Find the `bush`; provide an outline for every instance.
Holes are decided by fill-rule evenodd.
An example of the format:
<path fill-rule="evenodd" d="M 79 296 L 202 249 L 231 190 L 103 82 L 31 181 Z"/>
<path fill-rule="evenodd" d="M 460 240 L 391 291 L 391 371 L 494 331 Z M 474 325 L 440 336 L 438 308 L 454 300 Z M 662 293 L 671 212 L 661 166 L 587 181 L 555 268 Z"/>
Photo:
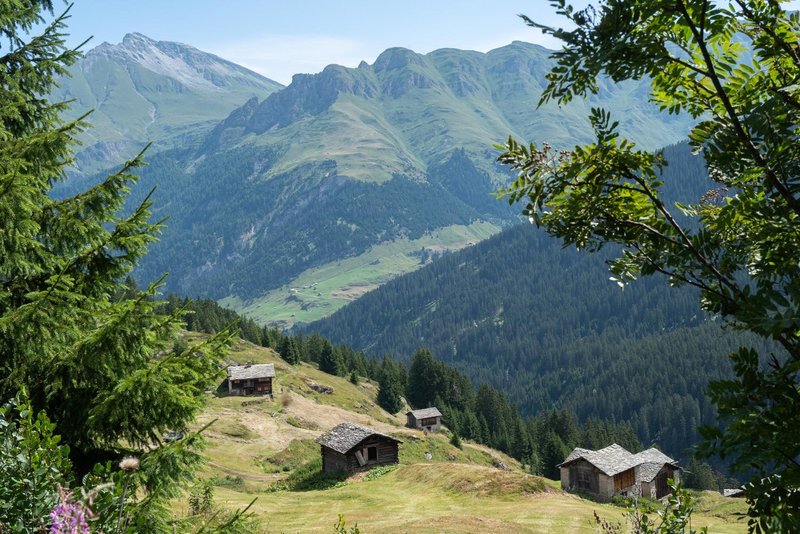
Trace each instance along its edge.
<path fill-rule="evenodd" d="M 368 481 L 375 480 L 398 469 L 400 465 L 388 465 L 386 466 L 382 466 L 371 469 L 364 478 L 363 481 Z"/>
<path fill-rule="evenodd" d="M 13 528 L 15 532 L 32 532 L 44 529 L 49 522 L 49 514 L 61 501 L 58 488 L 68 486 L 72 467 L 68 457 L 69 448 L 60 443 L 60 437 L 51 435 L 55 426 L 42 411 L 35 415 L 23 391 L 14 399 L 0 408 L 0 532 L 5 532 L 7 528 Z"/>

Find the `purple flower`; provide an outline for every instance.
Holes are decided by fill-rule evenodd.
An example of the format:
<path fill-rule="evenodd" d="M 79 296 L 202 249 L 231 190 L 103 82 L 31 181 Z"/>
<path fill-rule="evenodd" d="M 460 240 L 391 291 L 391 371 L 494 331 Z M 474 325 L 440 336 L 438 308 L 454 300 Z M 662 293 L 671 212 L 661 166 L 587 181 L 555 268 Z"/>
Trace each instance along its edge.
<path fill-rule="evenodd" d="M 77 501 L 73 501 L 71 492 L 66 492 L 59 486 L 60 501 L 53 509 L 50 514 L 51 523 L 50 530 L 50 534 L 90 534 L 90 530 L 87 518 L 87 510 L 82 502 Z"/>

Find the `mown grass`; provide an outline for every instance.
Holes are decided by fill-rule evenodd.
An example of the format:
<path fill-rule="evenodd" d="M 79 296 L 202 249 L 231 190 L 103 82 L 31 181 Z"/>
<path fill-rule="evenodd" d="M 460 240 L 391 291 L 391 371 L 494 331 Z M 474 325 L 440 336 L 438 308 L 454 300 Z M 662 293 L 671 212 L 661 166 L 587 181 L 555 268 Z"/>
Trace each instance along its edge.
<path fill-rule="evenodd" d="M 261 461 L 264 471 L 268 473 L 285 472 L 292 472 L 320 458 L 319 445 L 312 440 L 303 440 L 295 439 L 290 443 L 288 447 L 271 455 L 264 457 Z"/>
<path fill-rule="evenodd" d="M 358 523 L 363 532 L 510 532 L 597 533 L 593 513 L 609 521 L 624 523 L 624 510 L 612 505 L 595 503 L 552 489 L 550 484 L 541 479 L 520 473 L 470 465 L 433 463 L 402 466 L 377 478 L 334 482 L 326 489 L 307 489 L 303 491 L 280 491 L 260 496 L 251 510 L 269 526 L 270 531 L 285 532 L 329 531 L 339 513 L 344 514 L 349 524 Z M 728 516 L 716 517 L 711 507 L 711 514 L 698 510 L 693 517 L 692 527 L 708 526 L 711 533 L 745 533 L 746 525 Z M 217 494 L 221 501 L 232 507 L 247 503 L 252 496 L 221 487 Z"/>

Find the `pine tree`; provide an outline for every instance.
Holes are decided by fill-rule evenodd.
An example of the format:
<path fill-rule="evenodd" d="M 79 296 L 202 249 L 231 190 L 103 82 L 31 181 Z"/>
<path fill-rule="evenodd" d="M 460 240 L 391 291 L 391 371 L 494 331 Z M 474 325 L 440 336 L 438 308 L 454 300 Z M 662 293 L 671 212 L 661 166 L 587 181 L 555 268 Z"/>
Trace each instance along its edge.
<path fill-rule="evenodd" d="M 277 343 L 277 351 L 281 357 L 288 363 L 293 365 L 297 363 L 297 355 L 296 342 L 293 343 L 294 339 L 287 336 L 282 335 Z"/>
<path fill-rule="evenodd" d="M 410 405 L 415 408 L 424 408 L 432 405 L 437 394 L 442 389 L 439 385 L 443 382 L 442 371 L 442 367 L 439 362 L 434 359 L 431 353 L 427 349 L 421 348 L 412 356 L 412 361 L 408 375 L 408 382 L 406 388 L 406 397 Z"/>
<path fill-rule="evenodd" d="M 401 394 L 403 387 L 397 368 L 397 364 L 388 358 L 384 357 L 381 367 L 379 379 L 379 387 L 376 400 L 379 406 L 388 412 L 394 414 L 401 410 L 403 406 L 401 398 Z"/>
<path fill-rule="evenodd" d="M 65 179 L 75 139 L 85 126 L 80 120 L 66 123 L 59 118 L 67 104 L 47 101 L 55 82 L 79 56 L 64 45 L 64 15 L 47 24 L 43 14 L 53 10 L 50 1 L 31 1 L 0 4 L 0 33 L 9 46 L 0 58 L 0 326 L 0 401 L 8 401 L 21 387 L 29 392 L 33 410 L 47 414 L 68 450 L 80 475 L 96 462 L 118 456 L 123 448 L 142 458 L 142 495 L 147 497 L 141 513 L 158 509 L 159 498 L 173 496 L 198 459 L 189 439 L 180 444 L 163 445 L 161 439 L 168 430 L 185 431 L 204 402 L 203 391 L 215 385 L 227 336 L 218 336 L 192 349 L 173 354 L 170 349 L 181 326 L 180 317 L 162 313 L 163 302 L 155 302 L 160 280 L 139 291 L 125 281 L 157 234 L 161 224 L 150 222 L 149 197 L 133 209 L 122 211 L 128 192 L 137 179 L 131 171 L 142 162 L 140 154 L 102 182 L 74 196 L 58 200 L 50 194 L 55 184 Z"/>
<path fill-rule="evenodd" d="M 328 340 L 325 340 L 320 354 L 319 365 L 320 370 L 333 375 L 337 375 L 341 374 L 341 360 L 339 354 Z"/>

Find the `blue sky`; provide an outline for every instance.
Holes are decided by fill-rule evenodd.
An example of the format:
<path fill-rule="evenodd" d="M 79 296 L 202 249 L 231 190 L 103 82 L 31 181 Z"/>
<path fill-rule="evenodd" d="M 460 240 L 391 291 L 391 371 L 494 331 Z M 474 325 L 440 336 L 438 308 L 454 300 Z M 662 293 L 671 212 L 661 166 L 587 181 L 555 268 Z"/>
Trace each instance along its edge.
<path fill-rule="evenodd" d="M 287 85 L 293 73 L 316 73 L 332 62 L 354 68 L 362 59 L 370 63 L 386 48 L 401 46 L 423 53 L 446 47 L 487 51 L 517 40 L 532 42 L 555 48 L 557 43 L 547 39 L 537 30 L 528 27 L 516 16 L 521 13 L 548 24 L 559 24 L 548 0 L 459 0 L 293 0 L 94 0 L 75 0 L 70 23 L 71 43 L 77 44 L 88 36 L 94 36 L 88 47 L 104 42 L 119 43 L 127 32 L 140 32 L 154 39 L 182 42 L 238 63 Z M 800 0 L 794 0 L 785 5 L 792 9 L 800 9 Z M 589 0 L 573 0 L 575 6 L 585 6 Z"/>
<path fill-rule="evenodd" d="M 93 35 L 89 48 L 104 42 L 117 43 L 128 32 L 140 32 L 154 39 L 183 42 L 238 63 L 285 84 L 298 72 L 317 72 L 331 63 L 354 67 L 362 60 L 372 63 L 379 53 L 389 47 L 400 46 L 424 53 L 440 48 L 448 47 L 486 51 L 519 40 L 554 46 L 537 31 L 524 25 L 517 16 L 520 12 L 546 22 L 556 22 L 547 0 L 510 0 L 498 2 L 480 1 L 403 0 L 389 2 L 377 0 L 297 0 L 293 2 L 266 0 L 75 0 L 69 25 L 72 45 Z"/>

